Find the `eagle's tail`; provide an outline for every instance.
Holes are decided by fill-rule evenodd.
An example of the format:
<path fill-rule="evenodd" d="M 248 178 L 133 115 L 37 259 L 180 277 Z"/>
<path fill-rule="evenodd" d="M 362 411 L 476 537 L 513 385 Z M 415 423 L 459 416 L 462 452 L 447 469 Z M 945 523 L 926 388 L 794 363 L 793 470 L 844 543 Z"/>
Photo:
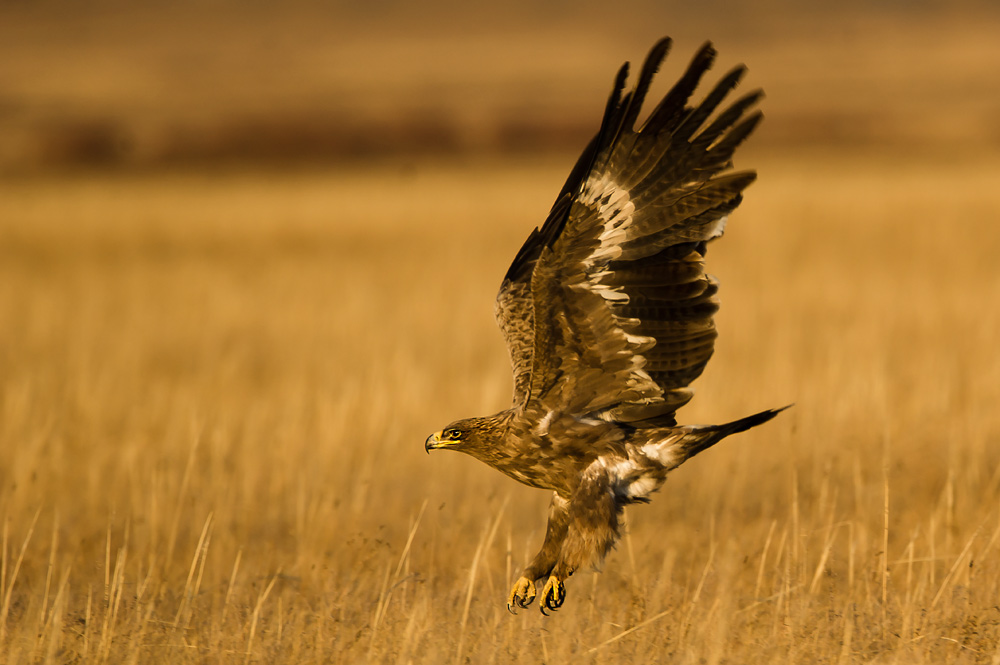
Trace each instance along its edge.
<path fill-rule="evenodd" d="M 694 456 L 717 443 L 729 435 L 745 431 L 751 428 L 762 424 L 772 419 L 779 413 L 793 406 L 788 405 L 777 409 L 771 409 L 721 425 L 692 427 L 693 431 L 682 439 L 680 447 L 682 451 L 684 460 L 689 459 Z"/>

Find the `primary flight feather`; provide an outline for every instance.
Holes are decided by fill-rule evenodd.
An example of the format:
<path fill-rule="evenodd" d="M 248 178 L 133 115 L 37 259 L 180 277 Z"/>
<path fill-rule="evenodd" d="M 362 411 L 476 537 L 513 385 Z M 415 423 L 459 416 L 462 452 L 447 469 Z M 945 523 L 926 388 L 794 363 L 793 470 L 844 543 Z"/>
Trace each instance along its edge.
<path fill-rule="evenodd" d="M 560 608 L 566 597 L 565 580 L 583 565 L 600 563 L 619 537 L 621 511 L 630 503 L 643 502 L 662 485 L 668 472 L 723 438 L 770 420 L 781 410 L 769 410 L 720 426 L 677 426 L 674 413 L 693 397 L 688 384 L 700 375 L 714 350 L 717 281 L 703 270 L 706 243 L 723 235 L 727 217 L 740 203 L 743 190 L 757 177 L 753 171 L 731 171 L 733 152 L 758 124 L 762 114 L 754 108 L 763 93 L 755 90 L 720 109 L 723 99 L 734 89 L 746 70 L 740 66 L 724 76 L 697 106 L 689 98 L 716 57 L 710 43 L 699 50 L 685 73 L 637 130 L 637 118 L 652 79 L 672 44 L 665 38 L 652 47 L 633 90 L 624 94 L 628 63 L 619 70 L 600 128 L 574 167 L 542 227 L 534 229 L 516 255 L 500 287 L 494 312 L 510 353 L 514 377 L 512 408 L 488 417 L 459 420 L 427 438 L 425 449 L 447 448 L 467 453 L 526 485 L 554 491 L 542 549 L 525 568 L 509 595 L 508 609 L 527 607 L 536 597 L 536 583 L 544 582 L 539 605 L 543 612 Z"/>

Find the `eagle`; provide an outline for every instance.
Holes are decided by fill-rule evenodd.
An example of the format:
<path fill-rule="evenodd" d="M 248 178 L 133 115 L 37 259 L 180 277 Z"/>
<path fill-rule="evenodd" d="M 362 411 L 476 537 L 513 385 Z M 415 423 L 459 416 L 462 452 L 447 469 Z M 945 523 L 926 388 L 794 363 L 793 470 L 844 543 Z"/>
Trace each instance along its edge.
<path fill-rule="evenodd" d="M 671 47 L 670 38 L 655 43 L 631 92 L 624 93 L 629 63 L 619 69 L 598 131 L 576 163 L 542 226 L 532 230 L 504 276 L 495 304 L 496 319 L 508 346 L 513 372 L 514 395 L 511 407 L 494 415 L 457 420 L 425 439 L 425 450 L 448 449 L 466 453 L 524 484 L 552 491 L 543 545 L 514 584 L 506 605 L 511 612 L 530 606 L 543 582 L 539 606 L 544 615 L 564 605 L 567 579 L 583 566 L 600 564 L 620 536 L 624 506 L 648 501 L 671 470 L 728 436 L 767 422 L 783 409 L 771 409 L 722 425 L 678 425 L 674 414 L 693 397 L 689 384 L 702 373 L 714 350 L 718 281 L 703 270 L 707 243 L 723 234 L 728 216 L 740 204 L 743 190 L 756 179 L 755 171 L 732 171 L 733 152 L 761 121 L 759 89 L 719 107 L 745 74 L 743 65 L 732 70 L 696 105 L 688 101 L 717 54 L 710 42 L 700 47 L 686 71 L 637 130 L 637 118 L 654 75 Z"/>

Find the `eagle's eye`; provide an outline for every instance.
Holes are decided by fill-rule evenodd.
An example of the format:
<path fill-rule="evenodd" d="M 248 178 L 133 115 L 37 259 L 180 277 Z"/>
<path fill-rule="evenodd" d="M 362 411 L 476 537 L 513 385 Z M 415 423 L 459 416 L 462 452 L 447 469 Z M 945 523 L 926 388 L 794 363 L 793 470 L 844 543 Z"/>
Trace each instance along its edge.
<path fill-rule="evenodd" d="M 461 434 L 460 430 L 453 428 L 449 428 L 444 431 L 444 437 L 450 440 L 458 440 L 461 438 Z"/>

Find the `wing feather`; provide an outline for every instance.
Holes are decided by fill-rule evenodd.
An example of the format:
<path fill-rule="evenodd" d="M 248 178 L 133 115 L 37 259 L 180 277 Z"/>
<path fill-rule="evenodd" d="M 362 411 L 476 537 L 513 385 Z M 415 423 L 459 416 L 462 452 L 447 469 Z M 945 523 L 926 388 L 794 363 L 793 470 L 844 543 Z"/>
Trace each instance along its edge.
<path fill-rule="evenodd" d="M 689 383 L 700 375 L 714 351 L 718 283 L 703 271 L 706 243 L 723 234 L 727 216 L 740 204 L 743 190 L 756 178 L 753 171 L 730 172 L 733 152 L 762 119 L 754 108 L 763 95 L 756 90 L 719 109 L 746 72 L 739 66 L 721 78 L 698 105 L 688 105 L 692 94 L 717 54 L 709 43 L 700 48 L 688 68 L 639 129 L 634 129 L 651 81 L 670 48 L 669 38 L 655 44 L 640 72 L 635 88 L 624 94 L 628 63 L 618 71 L 600 128 L 572 170 L 544 224 L 529 235 L 506 274 L 497 299 L 496 315 L 510 351 L 514 377 L 514 406 L 525 414 L 556 413 L 631 423 L 638 427 L 673 424 L 675 411 L 692 398 Z"/>

